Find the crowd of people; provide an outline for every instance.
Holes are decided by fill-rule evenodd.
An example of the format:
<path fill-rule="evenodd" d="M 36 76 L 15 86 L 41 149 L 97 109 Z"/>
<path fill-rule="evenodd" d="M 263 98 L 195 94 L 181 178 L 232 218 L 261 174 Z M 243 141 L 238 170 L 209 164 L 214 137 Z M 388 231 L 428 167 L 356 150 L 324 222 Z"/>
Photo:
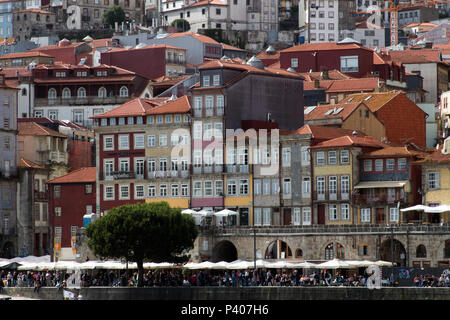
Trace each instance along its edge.
<path fill-rule="evenodd" d="M 149 287 L 160 286 L 164 287 L 185 286 L 222 286 L 235 287 L 258 286 L 345 286 L 365 287 L 370 276 L 367 274 L 345 273 L 339 270 L 333 271 L 323 271 L 302 272 L 296 269 L 290 269 L 276 270 L 272 269 L 242 270 L 198 270 L 176 269 L 158 269 L 154 270 L 145 270 L 143 278 L 143 287 Z M 134 270 L 85 270 L 71 277 L 72 274 L 61 271 L 32 271 L 0 270 L 0 290 L 4 287 L 33 287 L 36 292 L 42 287 L 57 287 L 61 289 L 67 287 L 68 281 L 74 284 L 78 280 L 81 287 L 100 286 L 111 286 L 115 287 L 138 286 L 138 272 Z M 420 275 L 414 277 L 413 285 L 419 287 L 450 287 L 450 274 L 442 273 L 439 277 L 432 275 Z M 384 280 L 383 285 L 397 286 L 399 282 L 392 276 Z"/>

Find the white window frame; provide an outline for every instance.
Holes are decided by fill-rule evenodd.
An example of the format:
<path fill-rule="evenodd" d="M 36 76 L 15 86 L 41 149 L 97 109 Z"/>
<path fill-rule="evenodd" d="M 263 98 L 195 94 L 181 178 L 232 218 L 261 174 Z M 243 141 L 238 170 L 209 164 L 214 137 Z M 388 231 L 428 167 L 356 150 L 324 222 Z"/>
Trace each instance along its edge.
<path fill-rule="evenodd" d="M 103 135 L 103 150 L 106 151 L 110 151 L 114 150 L 114 135 Z M 111 147 L 107 147 L 107 139 L 111 139 Z"/>
<path fill-rule="evenodd" d="M 349 150 L 341 150 L 340 153 L 340 162 L 342 165 L 346 165 L 350 164 L 350 157 Z"/>
<path fill-rule="evenodd" d="M 311 212 L 311 208 L 309 207 L 302 207 L 302 225 L 311 225 L 312 221 L 311 222 L 312 217 Z"/>
<path fill-rule="evenodd" d="M 340 203 L 341 219 L 342 220 L 349 220 L 350 218 L 350 208 L 349 204 L 345 203 L 341 204 Z"/>
<path fill-rule="evenodd" d="M 328 216 L 330 221 L 334 221 L 338 220 L 338 211 L 337 204 L 329 204 L 328 207 L 328 211 L 329 215 Z"/>
<path fill-rule="evenodd" d="M 145 147 L 145 135 L 143 134 L 134 134 L 134 149 L 144 149 Z M 138 145 L 138 140 L 140 140 L 140 142 Z"/>
<path fill-rule="evenodd" d="M 134 188 L 134 199 L 144 199 L 145 197 L 145 186 L 141 184 L 136 185 L 135 183 Z M 141 189 L 140 191 L 137 189 Z M 138 194 L 141 193 L 141 195 Z"/>
<path fill-rule="evenodd" d="M 361 223 L 370 223 L 371 221 L 371 208 L 361 208 L 360 211 L 360 217 Z"/>
<path fill-rule="evenodd" d="M 399 209 L 396 207 L 390 207 L 389 210 L 389 221 L 392 222 L 399 222 Z"/>
<path fill-rule="evenodd" d="M 129 200 L 130 198 L 130 186 L 129 184 L 127 185 L 119 185 L 119 200 Z M 126 187 L 128 195 L 127 196 L 123 196 L 123 192 Z"/>
<path fill-rule="evenodd" d="M 118 150 L 128 150 L 130 149 L 129 136 L 128 134 L 119 134 L 118 136 L 119 146 Z M 125 138 L 126 136 L 126 147 L 125 144 L 125 140 L 123 141 L 122 142 L 121 138 Z"/>
<path fill-rule="evenodd" d="M 316 164 L 317 166 L 321 166 L 325 165 L 325 153 L 324 151 L 320 151 L 316 153 Z"/>

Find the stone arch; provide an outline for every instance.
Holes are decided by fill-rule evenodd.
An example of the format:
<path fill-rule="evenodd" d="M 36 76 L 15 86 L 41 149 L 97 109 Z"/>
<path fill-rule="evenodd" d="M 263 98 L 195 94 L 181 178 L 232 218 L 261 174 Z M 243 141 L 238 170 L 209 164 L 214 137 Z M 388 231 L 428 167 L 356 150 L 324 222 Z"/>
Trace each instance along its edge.
<path fill-rule="evenodd" d="M 237 260 L 238 256 L 236 247 L 233 243 L 227 240 L 222 240 L 215 245 L 212 251 L 212 262 L 216 262 L 223 261 L 231 262 Z"/>
<path fill-rule="evenodd" d="M 265 259 L 280 259 L 284 256 L 284 259 L 292 257 L 292 251 L 288 244 L 284 241 L 278 239 L 271 242 L 267 247 L 264 256 Z M 284 255 L 283 254 L 284 251 Z"/>
<path fill-rule="evenodd" d="M 295 251 L 295 258 L 302 258 L 303 256 L 303 250 L 299 248 L 298 247 Z"/>
<path fill-rule="evenodd" d="M 339 259 L 345 259 L 345 246 L 339 241 L 330 241 L 323 247 L 322 252 L 325 259 L 326 260 L 331 260 L 336 258 Z"/>
<path fill-rule="evenodd" d="M 397 265 L 395 266 L 405 267 L 406 265 L 406 250 L 404 245 L 398 240 L 393 238 L 392 242 L 393 242 L 394 253 L 393 262 Z M 380 259 L 386 261 L 391 262 L 392 260 L 391 238 L 388 238 L 382 242 L 379 249 L 380 255 Z"/>
<path fill-rule="evenodd" d="M 417 246 L 416 251 L 416 258 L 426 258 L 427 256 L 427 252 L 426 247 L 422 244 L 421 244 Z"/>

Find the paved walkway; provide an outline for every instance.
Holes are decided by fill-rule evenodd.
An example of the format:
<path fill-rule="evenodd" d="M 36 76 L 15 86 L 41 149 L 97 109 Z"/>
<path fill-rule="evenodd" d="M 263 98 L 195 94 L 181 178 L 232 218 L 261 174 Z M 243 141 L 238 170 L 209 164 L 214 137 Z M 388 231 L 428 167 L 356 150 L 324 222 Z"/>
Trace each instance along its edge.
<path fill-rule="evenodd" d="M 38 300 L 40 299 L 35 299 L 22 296 L 12 296 L 0 294 L 0 300 Z"/>

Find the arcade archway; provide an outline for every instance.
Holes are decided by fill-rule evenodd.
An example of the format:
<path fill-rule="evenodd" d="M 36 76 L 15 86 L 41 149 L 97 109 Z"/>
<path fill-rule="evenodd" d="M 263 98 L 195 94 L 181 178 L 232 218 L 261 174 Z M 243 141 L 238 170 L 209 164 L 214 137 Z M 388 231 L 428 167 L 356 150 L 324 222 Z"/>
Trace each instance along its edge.
<path fill-rule="evenodd" d="M 281 240 L 275 240 L 269 244 L 266 250 L 264 257 L 266 259 L 281 259 L 292 258 L 292 251 L 290 247 L 289 247 L 287 243 Z"/>
<path fill-rule="evenodd" d="M 406 265 L 406 252 L 405 248 L 401 242 L 395 239 L 391 240 L 392 239 L 388 239 L 383 242 L 382 243 L 380 249 L 380 259 L 386 261 L 390 262 L 392 261 L 399 267 L 405 267 Z M 392 258 L 392 250 L 391 241 L 393 244 L 393 261 Z"/>
<path fill-rule="evenodd" d="M 232 242 L 226 240 L 222 240 L 224 241 L 221 241 L 215 245 L 212 251 L 212 262 L 218 262 L 222 261 L 231 262 L 237 260 L 238 257 L 236 248 Z"/>

